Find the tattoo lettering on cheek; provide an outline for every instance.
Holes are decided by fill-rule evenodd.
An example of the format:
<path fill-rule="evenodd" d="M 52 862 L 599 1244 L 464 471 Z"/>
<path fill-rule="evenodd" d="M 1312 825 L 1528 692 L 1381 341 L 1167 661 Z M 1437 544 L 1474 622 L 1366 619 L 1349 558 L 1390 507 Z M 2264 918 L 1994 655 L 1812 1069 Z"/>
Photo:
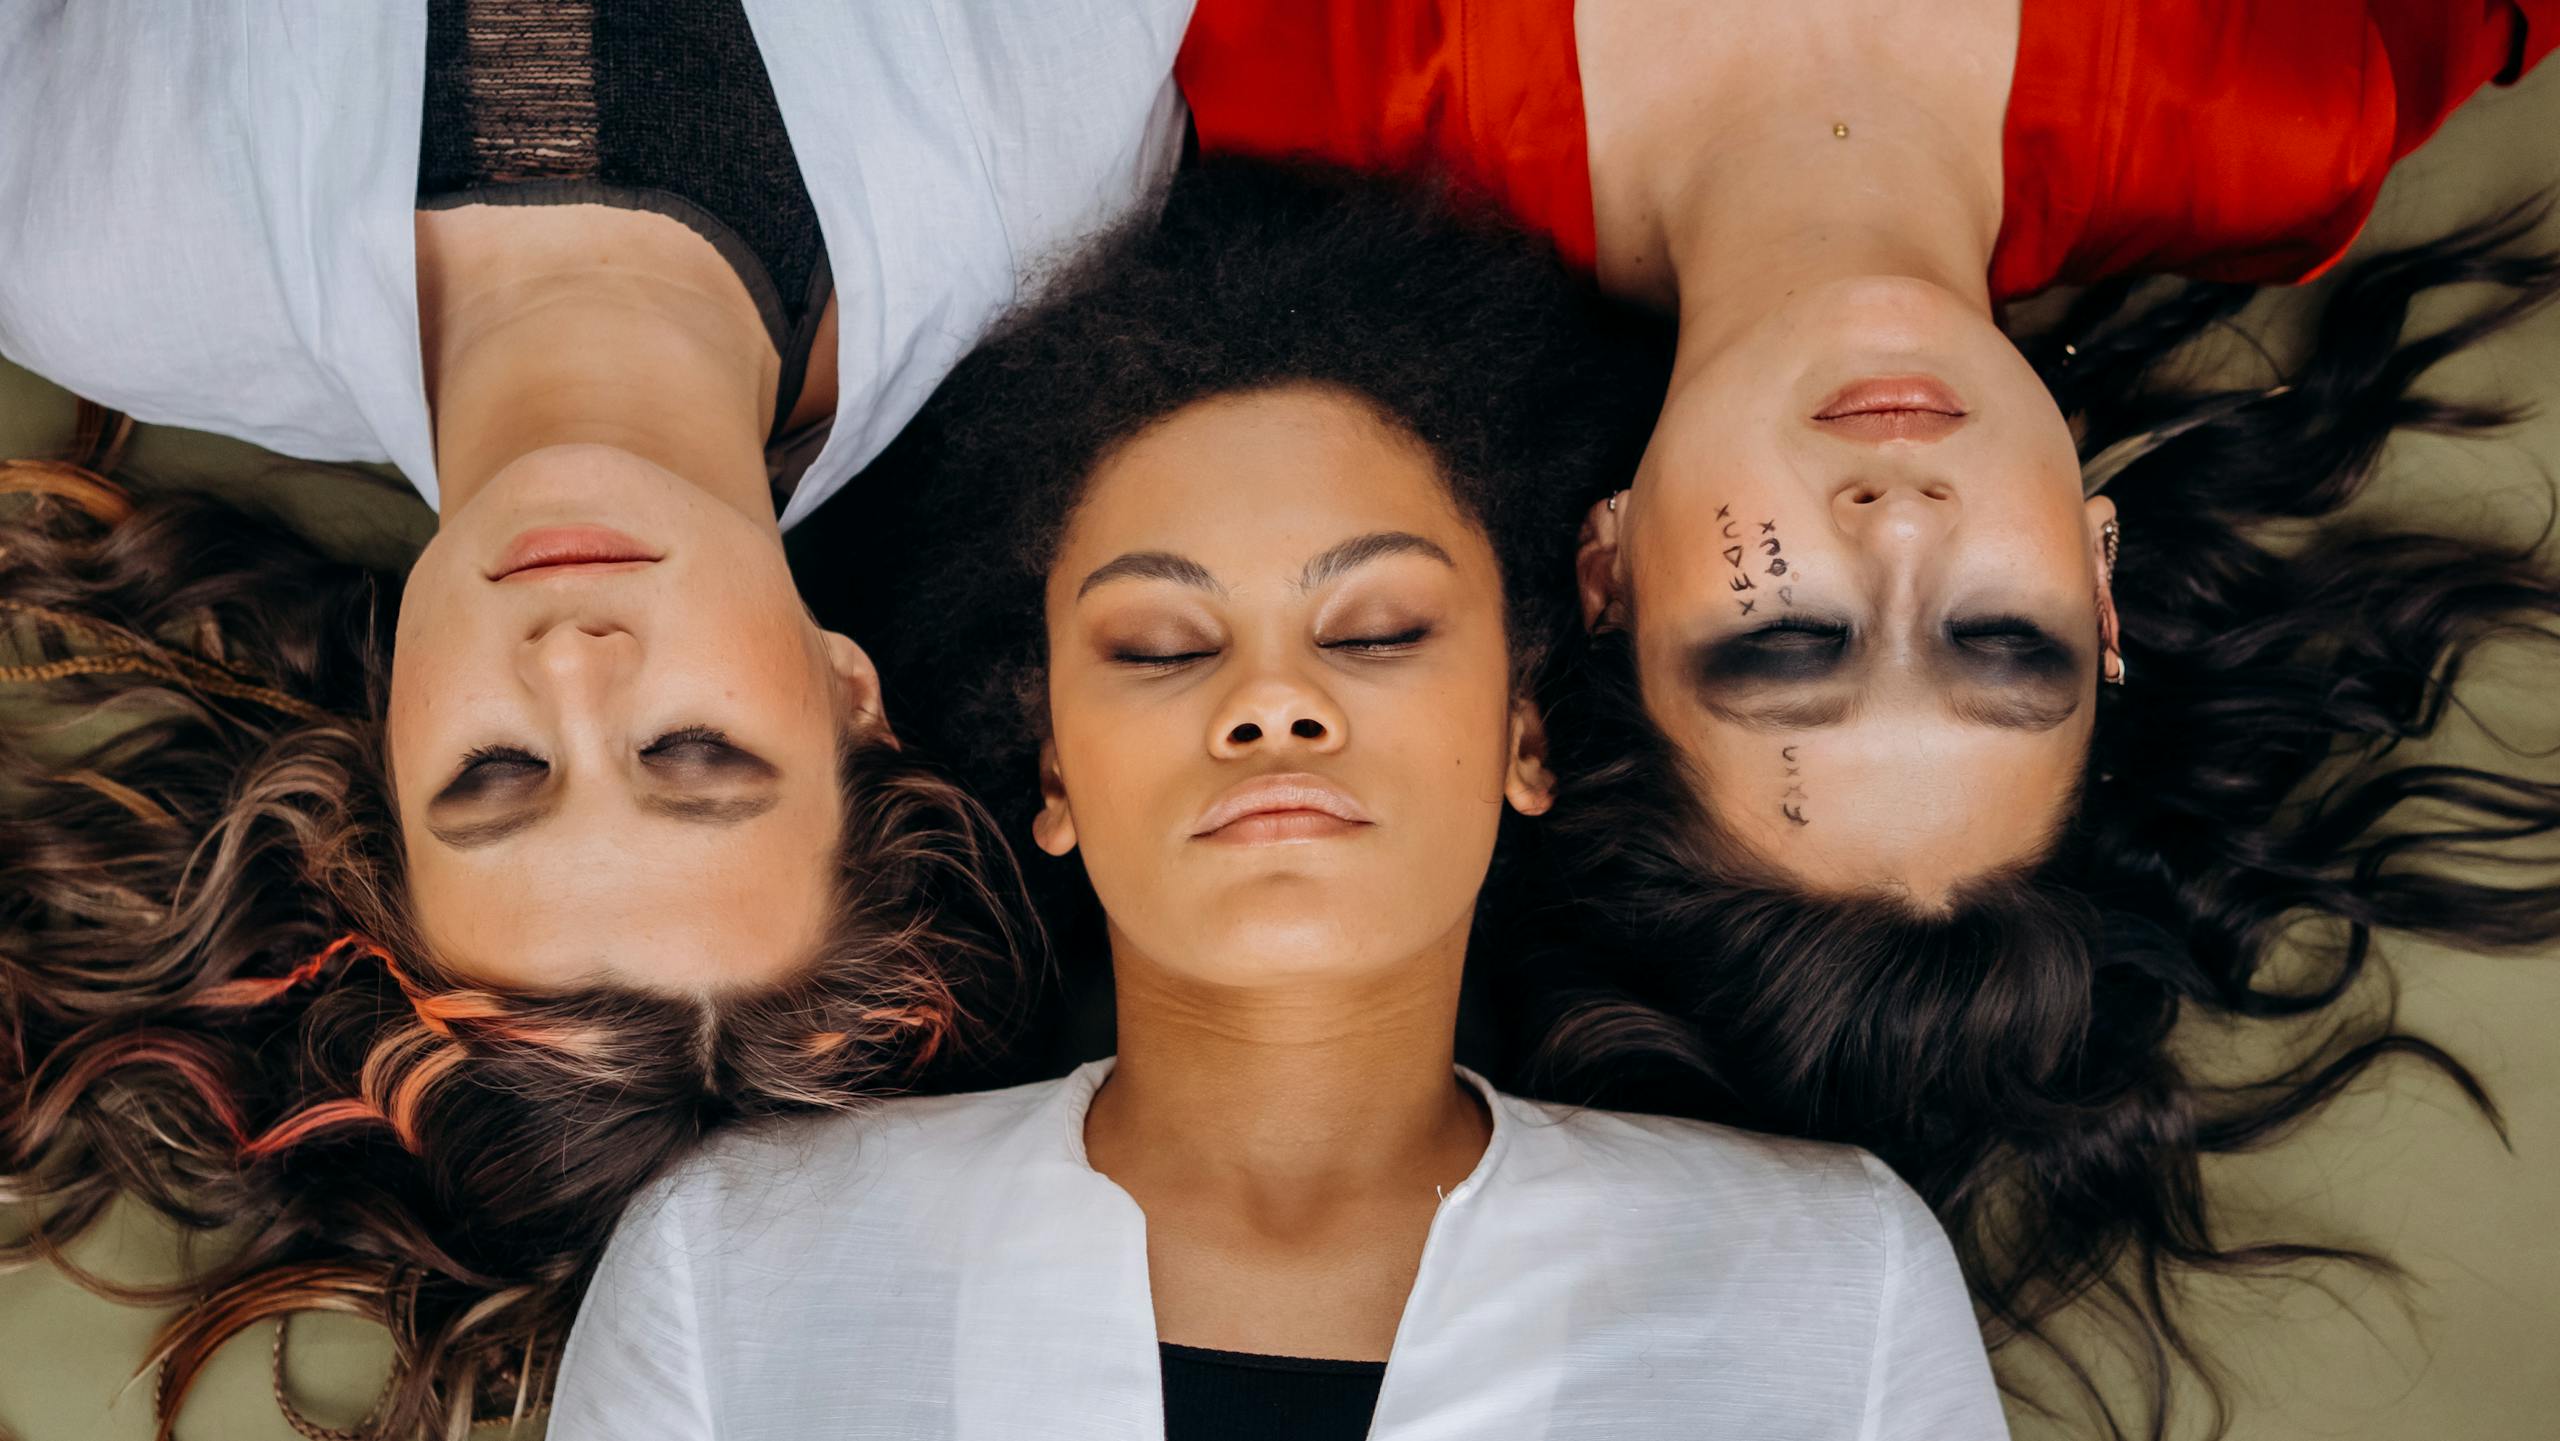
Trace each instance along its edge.
<path fill-rule="evenodd" d="M 1783 541 L 1777 534 L 1777 522 L 1772 518 L 1758 523 L 1760 539 L 1756 543 L 1766 563 L 1761 573 L 1773 579 L 1784 579 L 1790 576 L 1792 567 L 1783 555 Z M 1744 547 L 1733 547 L 1726 551 L 1727 561 L 1738 570 L 1744 569 Z M 1782 605 L 1793 608 L 1793 585 L 1778 586 L 1777 593 Z"/>
<path fill-rule="evenodd" d="M 1780 752 L 1783 774 L 1786 784 L 1781 794 L 1779 810 L 1782 816 L 1792 824 L 1799 827 L 1810 825 L 1803 803 L 1810 799 L 1799 779 L 1800 773 L 1796 745 L 1782 747 Z"/>
<path fill-rule="evenodd" d="M 1749 552 L 1749 544 L 1744 538 L 1740 524 L 1731 519 L 1731 506 L 1727 504 L 1718 506 L 1717 515 L 1721 537 L 1737 543 L 1722 548 L 1722 556 L 1734 573 L 1728 579 L 1729 588 L 1737 601 L 1740 613 L 1747 616 L 1756 611 L 1757 598 L 1743 593 L 1758 590 L 1756 582 L 1746 569 L 1746 558 Z M 1759 523 L 1764 534 L 1774 529 L 1774 520 Z"/>

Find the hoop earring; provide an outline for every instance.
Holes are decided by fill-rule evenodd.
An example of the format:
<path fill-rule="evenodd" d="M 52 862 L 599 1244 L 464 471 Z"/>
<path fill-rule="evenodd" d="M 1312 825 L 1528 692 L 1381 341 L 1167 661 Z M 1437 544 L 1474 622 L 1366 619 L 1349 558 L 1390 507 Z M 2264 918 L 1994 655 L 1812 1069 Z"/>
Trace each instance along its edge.
<path fill-rule="evenodd" d="M 2121 530 L 2119 522 L 2111 517 L 2102 523 L 2100 531 L 2103 581 L 2110 586 L 2117 567 Z M 2129 662 L 2119 647 L 2115 655 L 2115 667 L 2112 674 L 2107 674 L 2102 661 L 2102 680 L 2107 684 L 2121 687 L 2126 684 L 2129 674 Z"/>

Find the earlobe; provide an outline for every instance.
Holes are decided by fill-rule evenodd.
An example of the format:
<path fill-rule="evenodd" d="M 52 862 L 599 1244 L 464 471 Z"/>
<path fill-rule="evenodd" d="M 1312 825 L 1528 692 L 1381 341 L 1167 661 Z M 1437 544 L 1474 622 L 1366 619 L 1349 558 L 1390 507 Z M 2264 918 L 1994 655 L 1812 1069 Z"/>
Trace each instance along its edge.
<path fill-rule="evenodd" d="M 1506 768 L 1504 794 L 1511 807 L 1524 816 L 1542 816 L 1552 807 L 1556 780 L 1547 763 L 1547 739 L 1542 717 L 1535 705 L 1525 699 L 1515 702 L 1511 719 L 1509 763 Z"/>
<path fill-rule="evenodd" d="M 1632 504 L 1632 491 L 1621 491 L 1593 505 L 1586 515 L 1576 554 L 1576 576 L 1584 626 L 1595 633 L 1623 628 L 1625 611 L 1620 563 L 1623 527 Z"/>
<path fill-rule="evenodd" d="M 1042 806 L 1032 822 L 1033 839 L 1043 852 L 1053 857 L 1064 857 L 1075 849 L 1077 842 L 1075 824 L 1057 759 L 1054 741 L 1043 741 L 1039 762 Z"/>
<path fill-rule="evenodd" d="M 828 666 L 837 683 L 839 702 L 851 731 L 896 748 L 899 741 L 887 721 L 878 671 L 866 652 L 846 635 L 831 631 L 821 631 L 821 642 Z"/>

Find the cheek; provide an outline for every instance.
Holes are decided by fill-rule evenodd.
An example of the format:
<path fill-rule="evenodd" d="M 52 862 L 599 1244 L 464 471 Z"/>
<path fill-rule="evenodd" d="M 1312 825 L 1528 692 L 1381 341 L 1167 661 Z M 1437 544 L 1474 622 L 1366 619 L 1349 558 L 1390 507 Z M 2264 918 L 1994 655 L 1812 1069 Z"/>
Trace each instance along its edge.
<path fill-rule="evenodd" d="M 1447 834 L 1490 834 L 1498 822 L 1510 750 L 1511 699 L 1508 651 L 1496 643 L 1474 645 L 1422 682 L 1354 704 L 1352 728 L 1360 772 L 1392 786 L 1406 805 L 1428 818 L 1427 828 Z"/>
<path fill-rule="evenodd" d="M 485 739 L 470 732 L 475 718 L 501 712 L 501 693 L 507 684 L 503 637 L 495 632 L 495 619 L 469 603 L 469 596 L 432 573 L 413 576 L 403 590 L 389 678 L 386 718 L 395 789 L 403 776 L 414 780 L 451 766 L 462 749 Z"/>
<path fill-rule="evenodd" d="M 823 655 L 796 599 L 753 595 L 742 589 L 698 597 L 689 595 L 657 608 L 650 622 L 650 657 L 652 670 L 691 678 L 695 684 L 729 704 L 748 706 L 776 717 L 833 714 L 835 707 Z"/>
<path fill-rule="evenodd" d="M 1088 852 L 1088 863 L 1110 864 L 1108 837 L 1139 831 L 1148 824 L 1164 793 L 1199 765 L 1207 719 L 1198 701 L 1172 691 L 1150 697 L 1080 675 L 1053 678 L 1050 713 L 1051 733 L 1067 795 Z M 1100 839 L 1106 853 L 1098 858 L 1093 853 L 1093 842 Z"/>

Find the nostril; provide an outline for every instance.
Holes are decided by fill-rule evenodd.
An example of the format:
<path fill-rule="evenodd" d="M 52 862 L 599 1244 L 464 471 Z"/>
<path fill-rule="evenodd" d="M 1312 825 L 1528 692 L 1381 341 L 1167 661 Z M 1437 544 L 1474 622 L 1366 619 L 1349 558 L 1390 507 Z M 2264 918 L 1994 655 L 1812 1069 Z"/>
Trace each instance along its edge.
<path fill-rule="evenodd" d="M 1880 497 L 1881 492 L 1863 487 L 1854 492 L 1852 499 L 1853 503 L 1859 505 L 1867 505 L 1875 503 Z"/>
<path fill-rule="evenodd" d="M 1321 739 L 1325 734 L 1325 728 L 1320 722 L 1309 718 L 1302 718 L 1292 723 L 1291 732 L 1293 736 L 1303 739 Z"/>
<path fill-rule="evenodd" d="M 1248 744 L 1260 739 L 1262 733 L 1258 725 L 1251 723 L 1241 723 L 1231 729 L 1228 737 L 1231 742 L 1239 744 Z"/>
<path fill-rule="evenodd" d="M 1945 501 L 1952 498 L 1952 490 L 1944 481 L 1930 483 L 1922 487 L 1922 494 L 1930 500 Z"/>

